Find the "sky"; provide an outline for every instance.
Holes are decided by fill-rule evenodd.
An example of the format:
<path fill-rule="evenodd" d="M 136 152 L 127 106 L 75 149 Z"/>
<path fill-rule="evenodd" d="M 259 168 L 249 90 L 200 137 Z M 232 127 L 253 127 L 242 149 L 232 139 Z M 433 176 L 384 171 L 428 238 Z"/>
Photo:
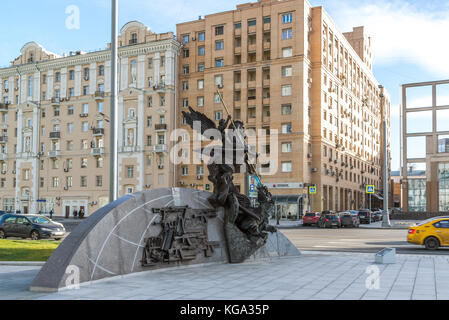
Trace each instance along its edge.
<path fill-rule="evenodd" d="M 399 100 L 399 84 L 449 79 L 449 66 L 447 55 L 449 51 L 449 41 L 447 35 L 449 28 L 449 0 L 309 0 L 313 6 L 323 6 L 342 32 L 351 31 L 352 27 L 363 25 L 372 38 L 374 59 L 373 66 L 374 75 L 390 94 L 392 105 L 391 111 L 392 131 L 391 141 L 392 151 L 392 170 L 398 170 L 400 166 Z M 0 66 L 8 66 L 12 60 L 19 56 L 21 47 L 30 40 L 40 44 L 49 51 L 60 54 L 81 50 L 86 52 L 105 48 L 110 39 L 110 0 L 17 0 L 15 1 L 2 1 L 2 19 L 0 19 L 0 46 Z M 163 0 L 119 0 L 119 27 L 132 20 L 139 20 L 156 32 L 176 31 L 176 23 L 198 19 L 198 16 L 235 9 L 235 5 L 246 2 L 255 2 L 255 0 Z M 79 25 L 73 18 L 79 15 Z"/>

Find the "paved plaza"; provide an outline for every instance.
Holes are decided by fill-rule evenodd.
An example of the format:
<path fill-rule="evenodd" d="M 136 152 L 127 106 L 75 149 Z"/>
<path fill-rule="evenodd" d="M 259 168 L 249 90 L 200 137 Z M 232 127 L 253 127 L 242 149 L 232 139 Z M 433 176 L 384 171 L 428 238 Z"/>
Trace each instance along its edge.
<path fill-rule="evenodd" d="M 301 257 L 289 258 L 273 258 L 238 264 L 220 264 L 144 272 L 137 274 L 103 280 L 84 285 L 79 289 L 62 291 L 57 293 L 41 293 L 28 291 L 28 286 L 41 267 L 33 266 L 0 266 L 0 299 L 42 299 L 46 300 L 108 299 L 193 300 L 211 299 L 216 300 L 266 300 L 309 300 L 373 300 L 449 299 L 449 256 L 413 255 L 397 255 L 396 264 L 386 265 L 374 264 L 374 255 L 369 253 L 310 252 L 305 252 Z M 376 266 L 379 273 L 378 289 L 372 280 Z"/>

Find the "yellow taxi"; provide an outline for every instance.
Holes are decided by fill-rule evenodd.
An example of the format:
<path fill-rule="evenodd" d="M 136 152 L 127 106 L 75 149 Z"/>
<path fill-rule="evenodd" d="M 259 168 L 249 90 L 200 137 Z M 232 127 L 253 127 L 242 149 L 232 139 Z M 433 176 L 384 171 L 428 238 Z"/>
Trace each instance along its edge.
<path fill-rule="evenodd" d="M 421 222 L 413 226 L 409 227 L 408 231 L 407 240 L 410 243 L 420 245 L 424 245 L 426 249 L 431 250 L 435 250 L 442 246 L 449 246 L 449 216 L 442 217 L 435 217 Z"/>

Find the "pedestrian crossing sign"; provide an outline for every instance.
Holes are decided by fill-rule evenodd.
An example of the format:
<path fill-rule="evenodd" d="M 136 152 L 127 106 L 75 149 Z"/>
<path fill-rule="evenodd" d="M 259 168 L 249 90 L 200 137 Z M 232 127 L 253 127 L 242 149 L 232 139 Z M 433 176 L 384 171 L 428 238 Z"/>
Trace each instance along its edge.
<path fill-rule="evenodd" d="M 310 188 L 309 186 L 309 194 L 316 194 L 316 187 L 315 186 L 311 186 Z"/>
<path fill-rule="evenodd" d="M 375 192 L 375 187 L 372 185 L 367 185 L 366 188 L 366 193 L 369 194 L 374 194 Z"/>

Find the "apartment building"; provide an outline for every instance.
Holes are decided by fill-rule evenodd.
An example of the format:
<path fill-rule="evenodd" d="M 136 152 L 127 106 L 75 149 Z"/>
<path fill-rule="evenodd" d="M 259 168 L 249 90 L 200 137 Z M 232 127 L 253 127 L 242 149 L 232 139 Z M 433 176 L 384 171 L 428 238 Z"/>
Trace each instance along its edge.
<path fill-rule="evenodd" d="M 265 144 L 264 149 L 269 154 L 278 151 L 276 174 L 262 176 L 263 182 L 268 186 L 276 201 L 276 208 L 283 216 L 300 214 L 308 210 L 343 210 L 369 206 L 365 191 L 365 185 L 375 185 L 377 191 L 372 200 L 381 200 L 383 151 L 383 125 L 386 120 L 388 142 L 390 135 L 390 105 L 388 93 L 376 80 L 372 71 L 371 39 L 365 34 L 363 27 L 354 28 L 352 32 L 342 33 L 322 7 L 313 7 L 305 0 L 260 0 L 256 2 L 238 5 L 235 10 L 208 15 L 197 20 L 177 25 L 177 37 L 183 44 L 180 57 L 178 94 L 179 112 L 190 106 L 216 120 L 227 117 L 227 113 L 217 92 L 218 87 L 234 119 L 243 120 L 249 129 L 263 129 L 268 133 L 279 132 L 276 145 Z M 204 163 L 180 164 L 177 170 L 177 186 L 211 190 L 211 185 L 207 178 L 207 167 Z M 243 191 L 251 188 L 252 181 L 242 173 L 236 173 L 234 183 Z M 189 130 L 180 114 L 177 127 Z M 317 193 L 309 196 L 307 186 L 316 185 Z M 192 163 L 195 152 L 190 151 L 189 156 Z"/>
<path fill-rule="evenodd" d="M 74 210 L 84 209 L 86 217 L 109 202 L 109 111 L 111 86 L 110 71 L 111 66 L 109 49 L 86 53 L 80 51 L 61 56 L 49 52 L 35 42 L 28 42 L 21 50 L 21 54 L 8 68 L 0 69 L 0 128 L 2 132 L 0 140 L 0 205 L 3 210 L 30 213 L 54 211 L 57 216 L 72 216 Z M 179 51 L 181 46 L 172 33 L 155 34 L 140 22 L 132 21 L 122 27 L 119 38 L 119 140 L 118 144 L 119 160 L 119 196 L 151 188 L 167 187 L 174 184 L 174 167 L 167 156 L 170 145 L 168 132 L 175 127 L 177 67 Z"/>
<path fill-rule="evenodd" d="M 449 84 L 449 80 L 423 82 L 403 84 L 401 88 L 402 99 L 401 116 L 402 125 L 401 142 L 402 207 L 404 212 L 449 212 Z"/>

